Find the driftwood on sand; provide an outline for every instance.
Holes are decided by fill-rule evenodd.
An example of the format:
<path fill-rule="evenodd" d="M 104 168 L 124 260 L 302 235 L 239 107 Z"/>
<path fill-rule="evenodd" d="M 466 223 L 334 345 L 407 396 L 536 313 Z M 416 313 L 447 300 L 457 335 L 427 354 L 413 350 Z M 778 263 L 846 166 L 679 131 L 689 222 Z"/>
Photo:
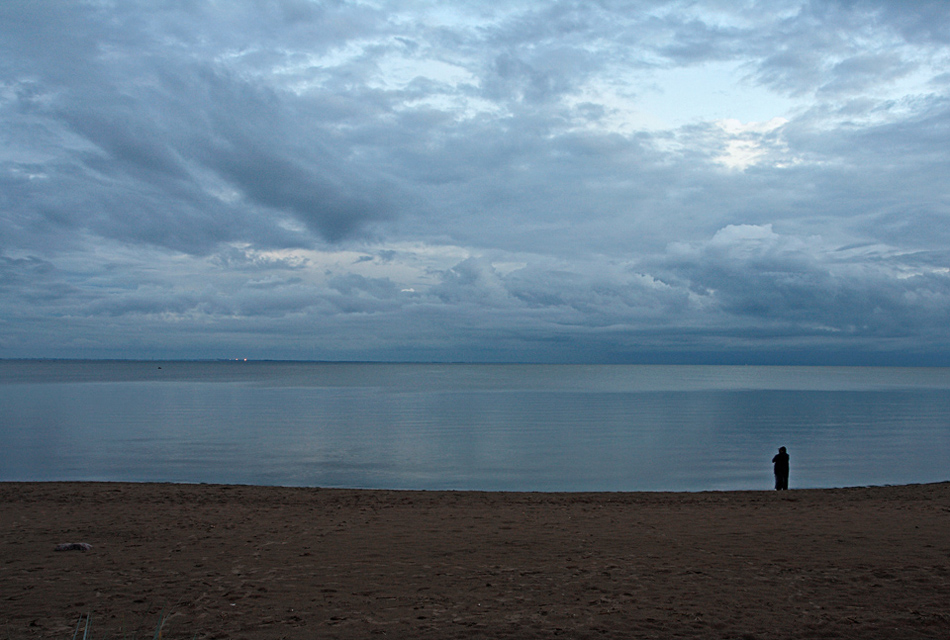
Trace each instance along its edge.
<path fill-rule="evenodd" d="M 73 550 L 82 551 L 87 551 L 91 549 L 92 545 L 88 543 L 78 542 L 72 543 L 62 543 L 57 545 L 54 550 L 57 551 L 69 551 Z"/>

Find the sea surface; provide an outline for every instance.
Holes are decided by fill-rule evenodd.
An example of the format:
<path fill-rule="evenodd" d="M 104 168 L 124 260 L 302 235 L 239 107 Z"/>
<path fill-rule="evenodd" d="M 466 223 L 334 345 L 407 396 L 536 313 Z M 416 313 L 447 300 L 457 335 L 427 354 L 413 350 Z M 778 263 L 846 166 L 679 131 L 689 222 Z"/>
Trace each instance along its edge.
<path fill-rule="evenodd" d="M 372 364 L 356 363 L 0 360 L 0 481 L 92 480 L 97 481 L 146 481 L 366 488 L 549 491 L 620 491 L 770 489 L 773 483 L 771 460 L 778 446 L 786 446 L 791 456 L 790 488 L 832 487 L 936 482 L 950 479 L 950 368 L 561 365 Z"/>

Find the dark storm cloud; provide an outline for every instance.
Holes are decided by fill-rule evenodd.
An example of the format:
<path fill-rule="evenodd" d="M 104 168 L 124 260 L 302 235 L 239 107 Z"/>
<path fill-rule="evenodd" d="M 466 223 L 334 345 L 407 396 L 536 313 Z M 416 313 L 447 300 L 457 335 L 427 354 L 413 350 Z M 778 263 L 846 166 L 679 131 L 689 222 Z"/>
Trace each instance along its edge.
<path fill-rule="evenodd" d="M 154 32 L 163 25 L 145 20 L 128 6 L 115 11 L 65 10 L 57 3 L 6 6 L 6 13 L 21 16 L 20 29 L 6 38 L 8 76 L 17 94 L 7 107 L 14 112 L 14 124 L 37 130 L 49 141 L 47 146 L 78 146 L 74 153 L 59 148 L 60 163 L 46 163 L 49 174 L 42 193 L 26 194 L 22 207 L 43 210 L 47 195 L 73 201 L 64 217 L 99 234 L 203 253 L 220 242 L 250 238 L 279 245 L 310 243 L 274 227 L 256 208 L 272 209 L 300 219 L 319 236 L 334 242 L 358 232 L 367 221 L 387 216 L 387 188 L 371 167 L 355 165 L 345 157 L 349 151 L 327 146 L 325 125 L 336 115 L 318 100 L 289 106 L 284 96 L 215 67 L 185 48 L 194 42 L 173 42 L 184 34 L 199 42 L 200 34 Z M 277 4 L 280 14 L 315 19 L 319 12 Z M 244 201 L 214 198 L 215 190 L 234 189 Z M 180 29 L 173 12 L 162 17 Z"/>
<path fill-rule="evenodd" d="M 271 155 L 254 148 L 248 143 L 237 148 L 231 147 L 214 150 L 213 166 L 250 200 L 257 204 L 277 210 L 290 212 L 329 241 L 334 242 L 350 237 L 368 222 L 385 217 L 385 189 L 377 186 L 361 185 L 359 177 L 335 176 L 332 166 L 315 166 L 309 163 L 297 163 L 283 156 Z"/>

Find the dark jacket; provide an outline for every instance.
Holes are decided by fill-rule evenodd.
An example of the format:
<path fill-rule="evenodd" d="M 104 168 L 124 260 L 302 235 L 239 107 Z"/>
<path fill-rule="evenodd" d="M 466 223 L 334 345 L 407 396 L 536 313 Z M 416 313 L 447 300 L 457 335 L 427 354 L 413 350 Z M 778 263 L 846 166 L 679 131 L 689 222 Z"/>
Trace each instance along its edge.
<path fill-rule="evenodd" d="M 772 461 L 774 465 L 774 473 L 777 475 L 787 475 L 789 470 L 789 454 L 781 452 L 773 457 Z"/>

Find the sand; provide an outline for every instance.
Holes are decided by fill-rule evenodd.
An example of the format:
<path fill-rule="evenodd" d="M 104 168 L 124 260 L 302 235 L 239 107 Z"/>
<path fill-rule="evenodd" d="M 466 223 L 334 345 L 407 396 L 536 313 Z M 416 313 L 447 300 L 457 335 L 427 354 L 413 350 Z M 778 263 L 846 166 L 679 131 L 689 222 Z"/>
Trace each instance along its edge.
<path fill-rule="evenodd" d="M 950 638 L 950 484 L 816 490 L 685 493 L 604 493 L 582 494 L 375 491 L 202 485 L 90 483 L 0 483 L 0 638 L 71 638 L 81 615 L 90 614 L 94 636 L 151 638 L 163 610 L 167 616 L 163 638 L 668 638 Z M 59 543 L 92 544 L 89 551 L 53 551 Z"/>

